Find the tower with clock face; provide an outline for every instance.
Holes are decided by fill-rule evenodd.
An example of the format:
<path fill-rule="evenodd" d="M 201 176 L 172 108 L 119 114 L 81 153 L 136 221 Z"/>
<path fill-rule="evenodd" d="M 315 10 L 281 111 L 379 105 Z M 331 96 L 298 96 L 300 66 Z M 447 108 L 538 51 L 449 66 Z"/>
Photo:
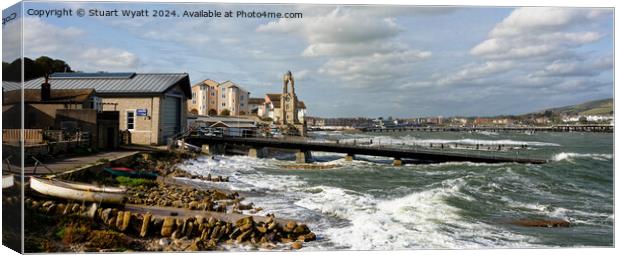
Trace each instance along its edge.
<path fill-rule="evenodd" d="M 298 116 L 298 99 L 295 93 L 294 79 L 290 70 L 283 76 L 283 89 L 281 97 L 281 109 L 282 113 L 281 118 L 281 124 L 284 129 L 295 129 L 295 133 L 302 135 L 306 134 L 305 133 L 305 126 L 299 121 Z M 290 90 L 288 89 L 290 84 Z"/>

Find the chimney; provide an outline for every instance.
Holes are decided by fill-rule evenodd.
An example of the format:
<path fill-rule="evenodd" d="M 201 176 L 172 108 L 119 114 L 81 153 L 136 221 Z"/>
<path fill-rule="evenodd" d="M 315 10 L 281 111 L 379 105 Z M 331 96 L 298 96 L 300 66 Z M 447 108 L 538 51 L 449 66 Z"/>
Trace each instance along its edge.
<path fill-rule="evenodd" d="M 49 83 L 49 74 L 45 74 L 45 81 L 42 85 L 41 83 L 41 101 L 47 101 L 50 99 L 51 95 L 51 86 Z"/>

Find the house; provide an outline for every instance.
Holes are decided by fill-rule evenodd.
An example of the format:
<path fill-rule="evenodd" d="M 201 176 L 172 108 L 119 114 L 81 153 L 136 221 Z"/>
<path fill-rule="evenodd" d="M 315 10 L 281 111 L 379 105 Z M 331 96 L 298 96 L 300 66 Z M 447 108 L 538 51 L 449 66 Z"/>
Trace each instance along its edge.
<path fill-rule="evenodd" d="M 79 134 L 90 141 L 90 146 L 94 148 L 114 148 L 118 146 L 118 112 L 103 112 L 100 98 L 96 96 L 96 92 L 93 88 L 77 89 L 52 89 L 49 79 L 43 79 L 39 89 L 26 88 L 22 90 L 18 87 L 12 87 L 10 82 L 3 82 L 3 129 L 12 129 L 17 130 L 21 128 L 20 121 L 15 121 L 21 119 L 21 110 L 23 105 L 24 128 L 33 134 L 51 131 L 54 131 L 61 136 L 48 137 L 47 139 L 57 141 L 65 140 L 62 134 Z M 110 120 L 111 116 L 116 116 L 116 119 Z M 44 140 L 42 135 L 39 140 Z"/>
<path fill-rule="evenodd" d="M 238 116 L 250 115 L 250 108 L 248 103 L 250 93 L 240 86 L 231 81 L 227 81 L 222 83 L 218 83 L 213 80 L 207 79 L 199 83 L 193 85 L 191 89 L 192 93 L 191 99 L 187 101 L 188 108 L 191 114 L 198 115 L 206 115 L 213 116 L 217 115 Z"/>
<path fill-rule="evenodd" d="M 265 99 L 263 98 L 250 98 L 248 101 L 249 109 L 251 114 L 254 115 L 263 116 L 264 114 L 264 108 L 263 106 L 265 102 Z"/>
<path fill-rule="evenodd" d="M 263 108 L 261 117 L 270 118 L 276 123 L 280 122 L 282 118 L 281 99 L 282 94 L 269 93 L 265 95 Z M 297 105 L 296 105 L 298 121 L 300 123 L 305 123 L 306 107 L 305 103 L 302 101 L 297 101 Z"/>
<path fill-rule="evenodd" d="M 158 145 L 165 144 L 167 140 L 186 128 L 187 108 L 186 100 L 191 98 L 191 90 L 189 76 L 185 73 L 54 73 L 50 77 L 51 90 L 75 90 L 94 89 L 96 98 L 93 104 L 100 104 L 103 111 L 118 111 L 119 129 L 130 133 L 131 142 L 137 144 L 147 144 Z M 24 89 L 38 89 L 44 81 L 44 77 L 24 82 Z"/>

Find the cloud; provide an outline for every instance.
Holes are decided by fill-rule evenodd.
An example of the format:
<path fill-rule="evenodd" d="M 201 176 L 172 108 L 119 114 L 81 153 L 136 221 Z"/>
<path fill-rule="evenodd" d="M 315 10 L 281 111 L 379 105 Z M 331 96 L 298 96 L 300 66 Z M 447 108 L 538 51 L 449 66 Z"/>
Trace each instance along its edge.
<path fill-rule="evenodd" d="M 75 69 L 82 71 L 127 71 L 137 68 L 140 59 L 134 54 L 128 51 L 116 48 L 108 47 L 102 47 L 92 44 L 87 43 L 85 39 L 87 34 L 84 30 L 73 26 L 65 27 L 59 27 L 45 22 L 38 18 L 26 17 L 23 24 L 24 56 L 34 58 L 44 55 L 62 59 L 69 63 Z M 21 24 L 17 22 L 9 25 Z"/>
<path fill-rule="evenodd" d="M 413 48 L 396 38 L 407 30 L 399 24 L 393 16 L 403 15 L 402 10 L 387 8 L 379 8 L 381 12 L 372 11 L 375 8 L 353 8 L 337 7 L 330 12 L 300 20 L 280 19 L 260 26 L 255 30 L 260 33 L 293 34 L 299 36 L 306 40 L 307 44 L 301 55 L 307 58 L 326 58 L 324 64 L 318 69 L 318 73 L 327 75 L 343 80 L 343 86 L 371 87 L 374 83 L 381 81 L 388 85 L 395 84 L 395 80 L 401 78 L 413 69 L 414 64 L 432 56 L 432 52 Z"/>
<path fill-rule="evenodd" d="M 604 71 L 613 69 L 613 60 L 612 56 L 607 56 L 593 59 L 562 59 L 553 61 L 552 63 L 544 67 L 544 69 L 530 74 L 533 77 L 561 77 L 584 76 L 596 76 Z"/>
<path fill-rule="evenodd" d="M 412 50 L 385 53 L 375 53 L 368 56 L 364 56 L 341 58 L 332 58 L 319 69 L 319 73 L 326 74 L 336 77 L 348 82 L 352 82 L 348 86 L 360 88 L 366 85 L 376 85 L 379 81 L 383 87 L 393 85 L 391 79 L 405 76 L 412 68 L 412 64 L 418 61 L 429 58 L 432 54 L 426 51 Z"/>
<path fill-rule="evenodd" d="M 132 69 L 137 67 L 139 63 L 138 57 L 130 52 L 123 50 L 111 48 L 90 48 L 85 50 L 77 56 L 78 63 L 80 68 L 95 70 L 127 70 L 128 68 Z"/>
<path fill-rule="evenodd" d="M 526 7 L 517 9 L 493 28 L 489 34 L 487 39 L 469 50 L 472 55 L 492 59 L 538 58 L 551 57 L 556 57 L 567 54 L 569 50 L 600 40 L 605 34 L 593 31 L 583 31 L 582 24 L 589 24 L 608 14 L 607 11 L 596 9 L 564 8 L 557 8 Z"/>
<path fill-rule="evenodd" d="M 449 74 L 438 80 L 437 84 L 441 85 L 445 85 L 456 84 L 463 82 L 468 82 L 479 79 L 505 72 L 511 70 L 515 66 L 513 62 L 509 61 L 488 61 L 481 65 L 469 65 L 463 68 L 456 72 Z"/>

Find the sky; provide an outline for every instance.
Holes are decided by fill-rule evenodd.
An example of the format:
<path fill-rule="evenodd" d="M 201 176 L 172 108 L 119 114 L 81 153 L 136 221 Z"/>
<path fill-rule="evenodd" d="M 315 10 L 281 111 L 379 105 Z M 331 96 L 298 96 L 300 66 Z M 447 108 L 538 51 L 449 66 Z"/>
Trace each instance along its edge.
<path fill-rule="evenodd" d="M 151 10 L 160 9 L 176 10 L 179 15 L 185 10 L 301 12 L 303 19 L 249 18 L 198 18 L 58 17 L 24 16 L 24 56 L 34 58 L 44 55 L 67 61 L 74 70 L 120 72 L 188 72 L 192 85 L 208 78 L 220 82 L 231 80 L 250 91 L 252 97 L 263 97 L 265 93 L 279 93 L 282 88 L 282 77 L 287 70 L 292 70 L 299 99 L 306 102 L 308 115 L 326 117 L 355 117 L 490 116 L 504 114 L 520 114 L 598 99 L 613 97 L 613 9 L 595 8 L 535 7 L 519 8 L 497 7 L 430 7 L 412 6 L 262 5 L 237 4 L 57 3 L 26 3 L 24 10 L 32 9 L 41 10 L 62 8 Z M 10 22 L 3 26 L 3 61 L 12 61 L 19 56 L 19 36 L 6 36 L 19 33 L 19 22 Z"/>

